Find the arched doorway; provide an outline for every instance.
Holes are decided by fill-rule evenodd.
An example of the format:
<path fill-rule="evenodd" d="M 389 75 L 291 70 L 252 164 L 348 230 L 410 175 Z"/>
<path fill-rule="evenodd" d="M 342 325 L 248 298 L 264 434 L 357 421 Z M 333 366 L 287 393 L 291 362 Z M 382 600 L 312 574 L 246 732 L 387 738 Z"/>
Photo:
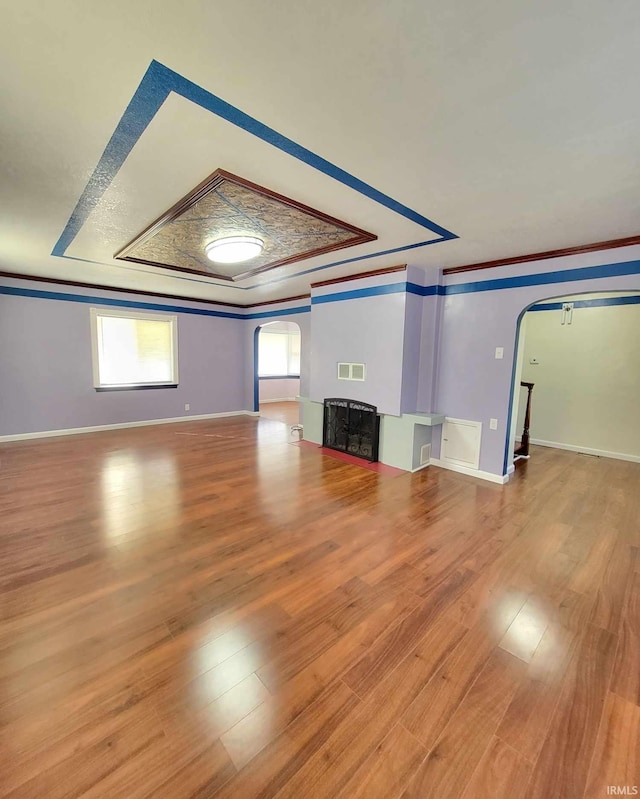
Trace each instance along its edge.
<path fill-rule="evenodd" d="M 552 296 L 538 300 L 524 308 L 518 318 L 505 453 L 505 472 L 513 470 L 514 454 L 523 426 L 527 389 L 520 390 L 521 383 L 533 384 L 530 442 L 536 445 L 625 460 L 640 461 L 640 429 L 634 409 L 640 382 L 640 291 L 617 291 Z"/>
<path fill-rule="evenodd" d="M 298 404 L 295 399 L 300 393 L 300 366 L 301 332 L 298 324 L 290 321 L 272 321 L 259 326 L 254 333 L 254 410 L 269 418 L 295 425 L 298 421 Z"/>

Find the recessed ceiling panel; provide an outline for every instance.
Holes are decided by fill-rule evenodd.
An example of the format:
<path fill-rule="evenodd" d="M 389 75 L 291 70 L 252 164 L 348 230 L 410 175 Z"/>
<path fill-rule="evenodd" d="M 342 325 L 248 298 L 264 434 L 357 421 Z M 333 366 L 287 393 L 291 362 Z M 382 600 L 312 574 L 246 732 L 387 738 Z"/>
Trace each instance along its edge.
<path fill-rule="evenodd" d="M 271 269 L 335 250 L 375 240 L 377 236 L 223 170 L 217 170 L 115 255 L 116 259 L 202 274 L 226 280 L 238 280 Z M 230 264 L 213 263 L 207 258 L 206 247 L 213 242 L 232 236 L 248 236 L 260 239 L 263 243 L 262 252 L 251 260 Z"/>

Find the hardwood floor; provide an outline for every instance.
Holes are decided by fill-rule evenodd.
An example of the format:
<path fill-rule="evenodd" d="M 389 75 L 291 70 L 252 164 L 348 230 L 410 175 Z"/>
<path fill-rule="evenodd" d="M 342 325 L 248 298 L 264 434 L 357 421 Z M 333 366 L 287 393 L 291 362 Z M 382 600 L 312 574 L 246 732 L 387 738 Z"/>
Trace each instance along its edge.
<path fill-rule="evenodd" d="M 298 424 L 299 420 L 299 406 L 297 402 L 293 401 L 286 401 L 282 402 L 273 402 L 260 404 L 260 415 L 264 418 L 283 422 L 289 426 Z"/>
<path fill-rule="evenodd" d="M 640 786 L 640 465 L 538 448 L 505 488 L 434 468 L 411 475 L 386 477 L 289 444 L 289 430 L 281 421 L 240 417 L 0 445 L 0 686 L 0 796 L 24 799 L 75 797 L 126 798 L 253 797 L 497 799 L 516 796 L 543 799 L 606 796 L 608 785 Z"/>

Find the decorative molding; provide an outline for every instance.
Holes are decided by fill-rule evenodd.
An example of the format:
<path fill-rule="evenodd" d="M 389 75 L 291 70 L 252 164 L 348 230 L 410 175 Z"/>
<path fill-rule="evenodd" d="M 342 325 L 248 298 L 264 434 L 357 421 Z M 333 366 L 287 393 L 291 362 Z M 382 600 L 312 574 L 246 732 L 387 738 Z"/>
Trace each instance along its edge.
<path fill-rule="evenodd" d="M 98 205 L 127 158 L 171 93 L 175 94 L 216 116 L 389 210 L 428 230 L 438 237 L 311 268 L 268 281 L 273 283 L 341 265 L 432 245 L 458 238 L 456 234 L 432 221 L 417 211 L 408 207 L 270 127 L 156 60 L 152 60 L 122 115 L 50 254 L 55 257 L 69 258 L 67 251 L 93 211 Z M 250 290 L 256 286 L 228 285 L 237 290 Z"/>
<path fill-rule="evenodd" d="M 130 385 L 95 386 L 94 389 L 97 392 L 135 391 L 144 390 L 175 389 L 178 389 L 179 383 L 168 383 L 166 384 L 152 384 Z"/>
<path fill-rule="evenodd" d="M 615 277 L 627 277 L 640 275 L 640 259 L 632 260 L 586 267 L 578 267 L 538 273 L 532 273 L 500 278 L 494 278 L 464 283 L 457 283 L 446 285 L 443 292 L 446 295 L 452 295 L 547 285 L 556 285 L 582 281 L 603 279 Z M 614 291 L 609 287 L 589 289 L 591 292 Z M 581 292 L 574 290 L 565 290 L 563 294 L 576 294 Z M 623 291 L 634 291 L 630 286 Z"/>
<path fill-rule="evenodd" d="M 271 403 L 288 402 L 296 402 L 295 397 L 283 397 L 285 398 L 264 399 L 260 400 L 260 405 Z"/>
<path fill-rule="evenodd" d="M 262 302 L 251 303 L 240 307 L 249 308 L 260 307 L 260 306 L 276 304 L 306 299 L 310 299 L 310 294 L 303 294 L 281 299 L 264 301 Z"/>
<path fill-rule="evenodd" d="M 289 380 L 300 379 L 300 375 L 266 375 L 260 376 L 259 374 L 258 379 L 261 380 Z"/>
<path fill-rule="evenodd" d="M 219 280 L 236 281 L 319 255 L 376 240 L 377 236 L 311 207 L 219 168 L 152 223 L 114 255 L 115 259 L 212 277 Z M 236 216 L 242 219 L 243 229 L 238 234 L 265 237 L 265 251 L 253 261 L 262 260 L 263 264 L 232 275 L 213 271 L 217 267 L 209 262 L 204 252 L 203 236 L 212 234 L 210 228 L 218 229 L 217 234 L 232 235 L 237 226 Z M 178 233 L 169 234 L 167 242 L 154 239 L 177 220 L 182 223 Z M 305 249 L 304 235 L 312 241 L 329 235 L 335 240 L 330 243 Z M 171 260 L 185 257 L 191 262 L 199 263 L 199 267 L 189 267 Z M 197 218 L 182 217 L 202 202 L 210 204 L 198 208 Z M 223 190 L 237 194 L 233 202 L 218 193 Z M 291 241 L 291 225 L 295 225 L 296 235 Z M 326 227 L 323 231 L 314 230 L 314 224 Z M 154 257 L 157 252 L 164 256 L 163 261 Z M 258 213 L 259 222 L 255 221 L 252 213 Z M 145 246 L 149 251 L 149 258 L 144 255 Z M 207 217 L 206 224 L 202 222 L 202 214 Z M 186 226 L 195 226 L 195 230 Z"/>
<path fill-rule="evenodd" d="M 490 482 L 502 485 L 506 484 L 509 480 L 509 474 L 503 475 L 502 476 L 489 472 L 478 470 L 447 462 L 432 457 L 430 461 L 430 465 L 434 466 L 484 480 Z"/>
<path fill-rule="evenodd" d="M 195 302 L 226 307 L 241 308 L 253 306 L 213 300 L 162 293 L 146 290 L 116 287 L 100 284 L 94 284 L 64 279 L 0 271 L 0 278 L 4 277 L 14 279 L 18 279 L 36 282 L 40 282 L 72 287 L 111 291 L 118 293 L 126 293 L 141 296 L 147 296 L 189 302 Z M 285 302 L 289 300 L 274 300 L 269 302 Z"/>
<path fill-rule="evenodd" d="M 379 296 L 398 293 L 406 293 L 406 283 L 402 283 L 385 284 L 378 286 L 371 286 L 364 288 L 323 295 L 319 295 L 311 298 L 311 305 L 315 305 L 357 299 L 366 297 Z"/>
<path fill-rule="evenodd" d="M 480 270 L 533 261 L 543 260 L 604 250 L 636 245 L 640 244 L 640 235 L 625 238 L 602 241 L 590 244 L 540 252 L 472 264 L 455 267 L 444 268 L 443 274 L 447 275 L 470 271 Z"/>
<path fill-rule="evenodd" d="M 633 305 L 640 304 L 640 294 L 625 294 L 621 291 L 620 296 L 614 297 L 597 298 L 585 300 L 571 300 L 575 308 L 592 308 L 616 306 Z M 530 307 L 527 312 L 536 312 L 562 310 L 563 306 L 563 302 L 543 302 Z"/>
<path fill-rule="evenodd" d="M 186 422 L 245 415 L 254 416 L 260 415 L 252 411 L 242 410 L 236 411 L 168 418 L 102 425 L 77 428 L 70 428 L 0 436 L 0 442 L 7 442 L 72 435 L 138 427 Z"/>
<path fill-rule="evenodd" d="M 311 283 L 311 288 L 316 288 L 334 284 L 387 274 L 402 271 L 406 271 L 408 265 L 404 264 L 396 266 L 389 267 L 378 270 L 373 270 L 337 278 Z"/>
<path fill-rule="evenodd" d="M 563 450 L 586 455 L 640 463 L 640 455 L 636 455 L 624 453 L 613 452 L 586 447 L 577 446 L 558 442 L 553 442 L 531 438 L 530 443 L 534 445 Z"/>
<path fill-rule="evenodd" d="M 244 314 L 177 306 L 161 306 L 156 304 L 77 294 L 64 294 L 0 285 L 0 294 L 15 296 L 37 297 L 47 299 L 94 303 L 100 305 L 111 305 L 117 307 L 130 307 L 143 309 L 169 311 L 175 313 L 182 313 L 218 316 L 243 320 L 248 320 L 308 312 L 310 307 L 298 307 Z M 27 275 L 0 272 L 0 276 L 54 284 L 71 287 L 76 286 L 86 288 L 136 294 L 143 296 L 174 299 L 173 295 L 156 294 L 152 292 L 136 291 L 92 284 L 79 283 L 51 278 L 38 278 Z M 289 302 L 298 298 L 287 298 L 246 306 L 206 300 L 176 296 L 176 300 L 205 303 L 205 305 L 229 307 L 241 310 L 254 307 Z M 309 299 L 309 295 L 302 295 L 300 299 Z"/>

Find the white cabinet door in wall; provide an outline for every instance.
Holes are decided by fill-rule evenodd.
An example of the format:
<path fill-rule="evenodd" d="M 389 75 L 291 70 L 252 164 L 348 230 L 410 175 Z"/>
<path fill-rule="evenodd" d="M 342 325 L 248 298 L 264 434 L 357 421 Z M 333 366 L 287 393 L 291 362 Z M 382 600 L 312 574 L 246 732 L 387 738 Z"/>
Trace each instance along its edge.
<path fill-rule="evenodd" d="M 446 418 L 443 427 L 441 460 L 453 464 L 473 469 L 479 469 L 480 446 L 482 427 L 482 422 Z"/>

